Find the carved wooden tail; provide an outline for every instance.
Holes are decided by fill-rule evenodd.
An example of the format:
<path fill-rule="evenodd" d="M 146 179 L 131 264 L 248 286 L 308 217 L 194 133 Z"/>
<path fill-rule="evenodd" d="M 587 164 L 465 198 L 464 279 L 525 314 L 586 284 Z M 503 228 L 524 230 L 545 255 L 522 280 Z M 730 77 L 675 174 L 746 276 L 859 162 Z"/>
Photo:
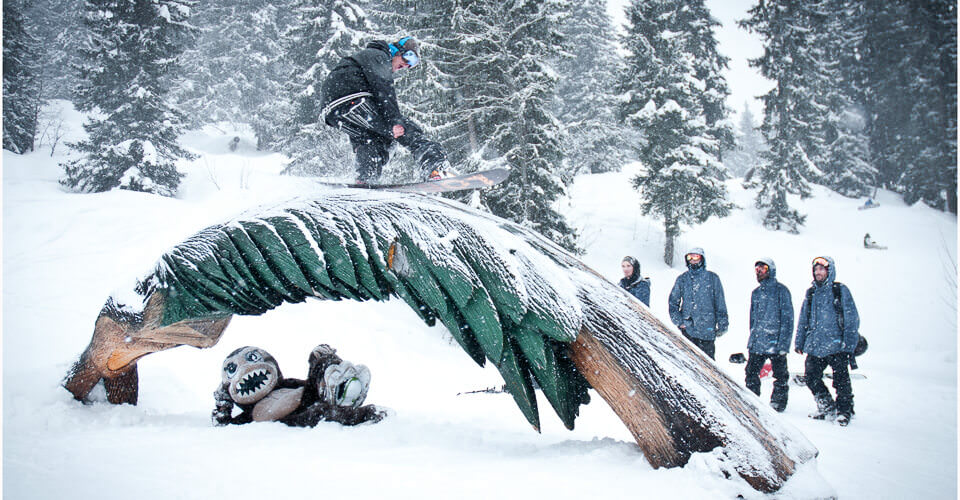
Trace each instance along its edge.
<path fill-rule="evenodd" d="M 575 342 L 570 345 L 571 357 L 578 369 L 625 423 L 653 468 L 685 465 L 693 453 L 711 451 L 720 446 L 731 472 L 740 475 L 755 489 L 766 492 L 777 491 L 793 473 L 797 464 L 814 458 L 818 452 L 799 432 L 784 423 L 752 394 L 748 393 L 681 336 L 669 329 L 645 309 L 631 301 L 630 305 L 643 317 L 632 323 L 622 321 L 624 316 L 592 304 L 585 312 L 588 319 Z"/>
<path fill-rule="evenodd" d="M 95 386 L 103 379 L 109 402 L 115 404 L 127 403 L 136 405 L 138 398 L 138 375 L 136 361 L 146 355 L 182 345 L 189 345 L 200 348 L 210 347 L 216 343 L 229 323 L 231 316 L 214 319 L 181 321 L 167 326 L 160 326 L 160 313 L 163 303 L 163 296 L 155 293 L 148 302 L 141 322 L 119 317 L 106 306 L 97 319 L 91 341 L 66 376 L 63 385 L 77 400 L 84 401 Z"/>

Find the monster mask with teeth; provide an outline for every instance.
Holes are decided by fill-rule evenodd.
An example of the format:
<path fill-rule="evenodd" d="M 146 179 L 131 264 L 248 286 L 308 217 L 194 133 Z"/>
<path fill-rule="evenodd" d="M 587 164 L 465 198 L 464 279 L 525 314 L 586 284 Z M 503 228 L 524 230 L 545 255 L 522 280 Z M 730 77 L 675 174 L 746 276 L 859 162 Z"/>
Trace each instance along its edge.
<path fill-rule="evenodd" d="M 345 425 L 355 425 L 365 422 L 377 422 L 387 414 L 373 405 L 363 405 L 370 379 L 369 370 L 362 365 L 354 365 L 341 359 L 333 348 L 322 343 L 312 351 L 308 360 L 308 380 L 283 378 L 275 358 L 263 349 L 251 346 L 242 347 L 232 352 L 223 362 L 220 385 L 214 393 L 216 405 L 211 417 L 215 425 L 242 424 L 258 421 L 278 421 L 293 426 L 314 426 L 321 421 L 335 421 Z M 234 416 L 234 406 L 240 407 L 241 413 Z"/>

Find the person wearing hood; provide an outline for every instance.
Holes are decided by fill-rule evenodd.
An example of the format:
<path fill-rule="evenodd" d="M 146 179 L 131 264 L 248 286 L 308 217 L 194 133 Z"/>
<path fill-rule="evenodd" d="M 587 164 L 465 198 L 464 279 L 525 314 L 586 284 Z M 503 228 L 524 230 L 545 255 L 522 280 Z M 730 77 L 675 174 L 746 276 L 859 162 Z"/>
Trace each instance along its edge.
<path fill-rule="evenodd" d="M 649 278 L 642 278 L 640 272 L 640 264 L 633 256 L 625 256 L 621 262 L 621 266 L 624 276 L 619 282 L 619 286 L 626 290 L 639 300 L 649 307 L 650 301 L 650 282 Z"/>
<path fill-rule="evenodd" d="M 726 333 L 729 324 L 723 289 L 719 277 L 714 273 L 707 270 L 704 251 L 700 248 L 694 248 L 685 255 L 685 261 L 688 269 L 677 278 L 668 300 L 671 321 L 679 328 L 684 336 L 708 355 L 711 359 L 715 359 L 715 339 Z"/>
<path fill-rule="evenodd" d="M 773 259 L 763 258 L 755 262 L 755 273 L 759 286 L 752 291 L 749 320 L 750 332 L 747 346 L 748 354 L 745 383 L 747 388 L 759 396 L 761 392 L 761 384 L 759 374 L 766 360 L 770 359 L 774 378 L 774 386 L 770 404 L 776 411 L 783 412 L 786 408 L 789 391 L 789 374 L 787 359 L 793 334 L 794 314 L 791 295 L 788 289 L 776 279 L 776 267 Z"/>
<path fill-rule="evenodd" d="M 859 315 L 850 291 L 844 284 L 835 281 L 837 269 L 832 257 L 816 257 L 812 263 L 813 284 L 808 290 L 800 312 L 796 333 L 795 350 L 798 354 L 806 354 L 805 367 L 805 380 L 817 403 L 817 411 L 809 416 L 815 419 L 834 419 L 842 426 L 848 425 L 854 413 L 853 395 L 848 368 L 859 340 Z M 835 401 L 821 378 L 827 365 L 833 369 L 833 386 L 836 392 Z"/>
<path fill-rule="evenodd" d="M 384 165 L 389 159 L 389 149 L 395 141 L 410 151 L 417 160 L 426 179 L 437 180 L 451 174 L 444 149 L 437 143 L 426 139 L 421 128 L 401 114 L 393 84 L 394 74 L 398 71 L 417 67 L 421 61 L 417 41 L 409 36 L 390 43 L 378 40 L 369 43 L 366 48 L 342 59 L 324 80 L 322 88 L 320 120 L 329 125 L 347 133 L 356 156 L 359 182 L 369 183 L 377 181 Z"/>

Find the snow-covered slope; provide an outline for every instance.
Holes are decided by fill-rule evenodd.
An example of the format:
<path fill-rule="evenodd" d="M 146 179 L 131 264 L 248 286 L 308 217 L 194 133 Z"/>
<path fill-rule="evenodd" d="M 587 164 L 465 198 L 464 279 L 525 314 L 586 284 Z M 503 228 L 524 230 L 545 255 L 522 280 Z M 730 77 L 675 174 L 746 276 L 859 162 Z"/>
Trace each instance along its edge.
<path fill-rule="evenodd" d="M 647 498 L 760 498 L 741 481 L 724 480 L 706 460 L 695 456 L 684 469 L 653 470 L 637 450 L 628 432 L 599 396 L 583 409 L 575 431 L 567 431 L 555 416 L 544 414 L 541 434 L 532 431 L 508 394 L 457 394 L 503 384 L 494 368 L 479 369 L 441 327 L 427 328 L 404 303 L 313 302 L 284 306 L 259 317 L 236 317 L 218 345 L 205 351 L 185 347 L 147 357 L 140 364 L 140 404 L 135 407 L 76 403 L 58 383 L 91 336 L 93 321 L 108 294 L 148 270 L 162 251 L 199 229 L 249 208 L 317 190 L 308 180 L 278 176 L 282 157 L 254 152 L 244 131 L 210 129 L 189 134 L 184 141 L 202 157 L 182 167 L 188 174 L 177 200 L 122 191 L 82 195 L 63 192 L 56 182 L 62 157 L 43 150 L 23 157 L 3 152 L 3 494 L 10 498 L 151 498 L 356 496 L 360 498 L 621 497 L 641 495 Z M 687 231 L 678 246 L 704 246 L 709 268 L 721 274 L 731 315 L 731 332 L 717 342 L 720 365 L 739 380 L 743 366 L 726 364 L 727 355 L 744 349 L 753 262 L 762 255 L 776 259 L 780 279 L 791 289 L 797 309 L 810 280 L 808 262 L 819 253 L 833 256 L 858 305 L 871 350 L 859 361 L 866 380 L 854 381 L 857 415 L 848 429 L 804 417 L 814 406 L 807 389 L 793 387 L 785 417 L 821 450 L 816 471 L 803 471 L 781 492 L 784 499 L 838 495 L 842 498 L 947 498 L 956 497 L 956 218 L 920 206 L 906 207 L 893 194 L 881 193 L 879 210 L 856 211 L 857 202 L 816 189 L 814 199 L 796 203 L 809 216 L 805 232 L 795 236 L 763 230 L 752 207 Z M 209 418 L 222 359 L 236 347 L 255 344 L 274 354 L 286 376 L 304 377 L 309 349 L 321 342 L 333 344 L 345 359 L 368 365 L 374 374 L 368 402 L 391 408 L 392 416 L 378 425 L 347 428 L 325 423 L 314 429 L 293 429 L 274 423 L 215 429 Z M 630 166 L 624 172 L 578 178 L 565 211 L 582 231 L 587 264 L 615 281 L 621 257 L 634 254 L 653 281 L 652 307 L 666 319 L 666 297 L 680 269 L 663 266 L 660 224 L 639 215 L 636 195 L 629 187 Z M 864 231 L 891 248 L 883 252 L 862 249 Z M 735 201 L 749 208 L 751 194 L 730 183 Z M 225 145 L 238 133 L 244 140 L 235 155 Z M 802 358 L 791 355 L 791 370 L 801 370 Z"/>

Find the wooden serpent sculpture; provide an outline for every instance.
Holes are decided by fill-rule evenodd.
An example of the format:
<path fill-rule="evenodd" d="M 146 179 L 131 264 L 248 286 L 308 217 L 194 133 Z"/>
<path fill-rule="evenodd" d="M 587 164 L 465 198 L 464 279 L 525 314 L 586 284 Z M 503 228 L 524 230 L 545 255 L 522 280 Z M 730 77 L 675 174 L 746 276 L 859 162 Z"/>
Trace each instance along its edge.
<path fill-rule="evenodd" d="M 91 342 L 68 374 L 63 385 L 80 401 L 102 380 L 110 402 L 136 404 L 138 391 L 137 360 L 148 354 L 183 345 L 209 347 L 216 344 L 233 315 L 259 315 L 286 302 L 301 302 L 310 297 L 331 300 L 383 300 L 398 296 L 429 324 L 441 321 L 475 363 L 492 362 L 521 411 L 534 428 L 540 429 L 535 386 L 540 389 L 566 427 L 572 429 L 581 404 L 588 403 L 590 386 L 606 400 L 635 437 L 647 460 L 655 467 L 684 466 L 693 453 L 719 450 L 724 473 L 741 475 L 755 490 L 776 492 L 801 464 L 817 457 L 812 444 L 637 301 L 564 250 L 525 227 L 438 197 L 395 193 L 334 190 L 311 199 L 299 199 L 202 230 L 161 256 L 153 271 L 139 280 L 134 293 L 110 297 L 97 318 Z"/>

